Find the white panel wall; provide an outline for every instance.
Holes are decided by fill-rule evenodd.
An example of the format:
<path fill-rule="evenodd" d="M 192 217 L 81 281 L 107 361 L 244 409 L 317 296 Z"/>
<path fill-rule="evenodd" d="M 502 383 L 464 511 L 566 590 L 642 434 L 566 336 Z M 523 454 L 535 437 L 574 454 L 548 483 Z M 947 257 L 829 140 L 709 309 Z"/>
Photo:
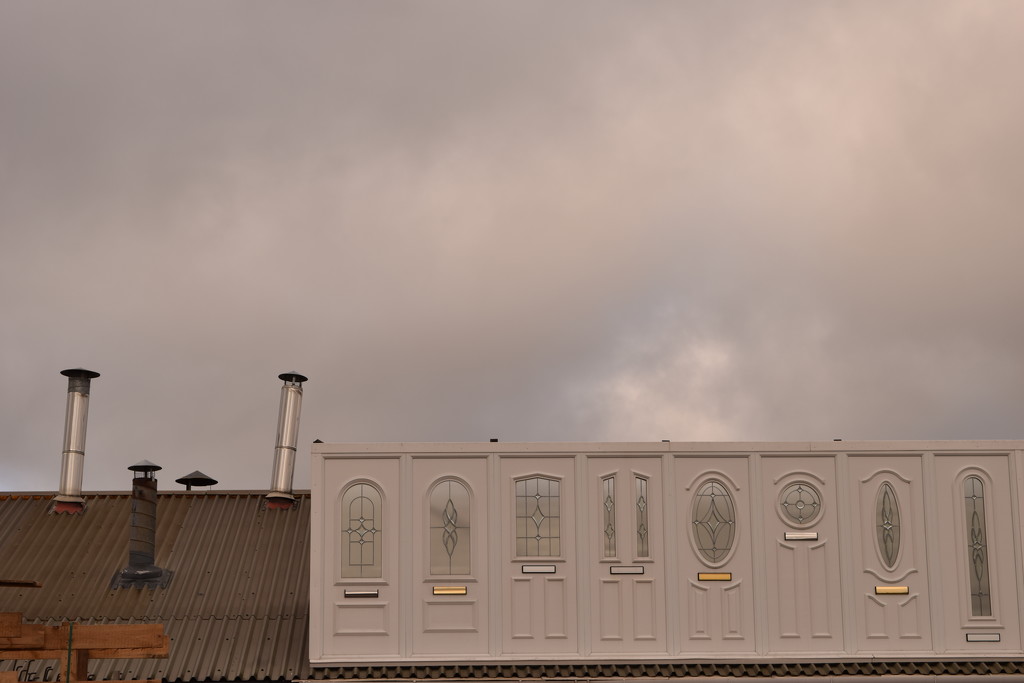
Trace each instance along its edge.
<path fill-rule="evenodd" d="M 315 444 L 313 458 L 310 660 L 314 663 L 636 660 L 721 657 L 777 660 L 1020 656 L 1023 572 L 1021 528 L 1024 441 L 974 442 L 654 443 Z M 378 489 L 381 508 L 354 493 Z"/>

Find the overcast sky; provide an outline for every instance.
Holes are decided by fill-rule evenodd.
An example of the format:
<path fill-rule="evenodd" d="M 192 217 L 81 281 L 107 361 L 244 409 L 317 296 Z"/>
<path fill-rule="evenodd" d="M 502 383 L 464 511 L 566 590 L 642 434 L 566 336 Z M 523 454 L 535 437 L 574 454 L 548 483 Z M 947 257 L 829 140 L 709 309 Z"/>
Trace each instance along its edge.
<path fill-rule="evenodd" d="M 587 441 L 1022 438 L 1024 428 L 1024 3 L 1017 0 L 815 2 L 123 2 L 54 3 L 35 0 L 0 4 L 0 489 L 54 491 L 58 486 L 67 382 L 60 369 L 94 369 L 84 490 L 126 490 L 129 465 L 144 458 L 162 465 L 161 488 L 197 468 L 220 480 L 220 488 L 267 488 L 270 478 L 282 371 L 306 373 L 296 487 L 309 487 L 309 444 L 322 441 Z"/>

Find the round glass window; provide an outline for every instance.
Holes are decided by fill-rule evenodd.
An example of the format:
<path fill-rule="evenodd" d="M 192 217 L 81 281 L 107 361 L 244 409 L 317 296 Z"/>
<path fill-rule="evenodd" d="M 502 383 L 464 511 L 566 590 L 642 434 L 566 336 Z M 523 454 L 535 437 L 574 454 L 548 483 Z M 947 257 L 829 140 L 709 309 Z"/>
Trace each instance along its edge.
<path fill-rule="evenodd" d="M 779 497 L 779 504 L 783 520 L 788 524 L 800 527 L 805 527 L 815 523 L 821 512 L 822 502 L 820 492 L 807 482 L 793 482 L 783 488 Z"/>

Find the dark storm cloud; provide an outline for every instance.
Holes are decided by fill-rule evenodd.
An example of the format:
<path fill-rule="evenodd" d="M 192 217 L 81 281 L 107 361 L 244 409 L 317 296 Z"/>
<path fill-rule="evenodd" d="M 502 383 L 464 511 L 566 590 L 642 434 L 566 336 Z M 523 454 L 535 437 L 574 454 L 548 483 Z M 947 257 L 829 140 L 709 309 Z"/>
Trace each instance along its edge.
<path fill-rule="evenodd" d="M 308 374 L 301 449 L 313 440 L 521 440 L 1016 437 L 1024 394 L 1019 275 L 1024 98 L 1015 76 L 1024 11 L 1015 3 L 513 3 L 173 4 L 6 4 L 0 12 L 0 201 L 4 363 L 2 488 L 55 488 L 63 412 L 64 366 L 96 368 L 85 488 L 125 488 L 124 466 L 144 457 L 163 464 L 167 481 L 198 467 L 234 487 L 265 487 L 272 453 L 279 372 L 294 368 Z M 308 465 L 300 458 L 299 484 L 308 483 Z"/>

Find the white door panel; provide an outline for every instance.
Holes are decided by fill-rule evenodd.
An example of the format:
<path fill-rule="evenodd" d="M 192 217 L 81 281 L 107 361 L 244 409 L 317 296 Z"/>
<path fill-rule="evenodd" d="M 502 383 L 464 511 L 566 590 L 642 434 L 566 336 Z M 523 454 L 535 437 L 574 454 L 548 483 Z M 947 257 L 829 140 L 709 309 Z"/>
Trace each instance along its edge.
<path fill-rule="evenodd" d="M 951 651 L 988 652 L 1020 650 L 1017 583 L 1015 569 L 1008 458 L 1004 455 L 973 455 L 968 462 L 962 457 L 937 455 L 935 459 L 939 526 L 942 557 L 943 614 L 945 621 L 946 650 Z"/>
<path fill-rule="evenodd" d="M 324 522 L 325 538 L 330 539 L 331 552 L 324 553 L 324 575 L 333 578 L 326 592 L 330 607 L 325 612 L 324 630 L 328 635 L 326 647 L 330 654 L 355 659 L 377 656 L 397 656 L 400 652 L 400 605 L 398 585 L 400 497 L 399 492 L 399 460 L 382 458 L 371 460 L 330 460 L 325 463 L 326 490 L 334 492 L 333 499 L 327 507 Z"/>
<path fill-rule="evenodd" d="M 774 652 L 841 652 L 844 648 L 839 556 L 835 459 L 831 456 L 798 457 L 794 456 L 762 457 L 762 484 L 764 493 L 762 514 L 765 546 L 768 553 L 766 568 L 768 591 L 765 601 L 769 630 L 769 649 Z"/>
<path fill-rule="evenodd" d="M 856 455 L 848 458 L 850 493 L 852 506 L 851 531 L 855 580 L 854 584 L 858 649 L 867 652 L 894 651 L 931 651 L 928 569 L 925 554 L 925 531 L 922 459 L 919 455 L 896 456 L 892 455 L 870 456 Z"/>
<path fill-rule="evenodd" d="M 415 654 L 481 655 L 488 652 L 488 585 L 487 548 L 488 535 L 487 484 L 487 462 L 485 458 L 431 458 L 414 459 L 412 482 L 414 490 L 408 502 L 418 507 L 413 519 L 416 526 L 411 533 L 414 591 L 412 610 L 413 650 Z"/>
<path fill-rule="evenodd" d="M 502 512 L 502 546 L 503 626 L 502 649 L 509 654 L 545 653 L 576 654 L 578 645 L 577 632 L 574 466 L 574 457 L 502 458 L 500 469 L 500 505 Z"/>
<path fill-rule="evenodd" d="M 657 458 L 639 458 L 604 457 L 588 459 L 588 532 L 590 537 L 591 617 L 591 650 L 595 653 L 666 653 L 666 648 L 662 482 L 662 461 Z"/>
<path fill-rule="evenodd" d="M 676 464 L 677 527 L 679 538 L 675 539 L 680 570 L 679 587 L 683 653 L 702 652 L 751 652 L 755 650 L 753 609 L 751 538 L 748 474 L 747 458 L 701 457 L 678 457 Z"/>

